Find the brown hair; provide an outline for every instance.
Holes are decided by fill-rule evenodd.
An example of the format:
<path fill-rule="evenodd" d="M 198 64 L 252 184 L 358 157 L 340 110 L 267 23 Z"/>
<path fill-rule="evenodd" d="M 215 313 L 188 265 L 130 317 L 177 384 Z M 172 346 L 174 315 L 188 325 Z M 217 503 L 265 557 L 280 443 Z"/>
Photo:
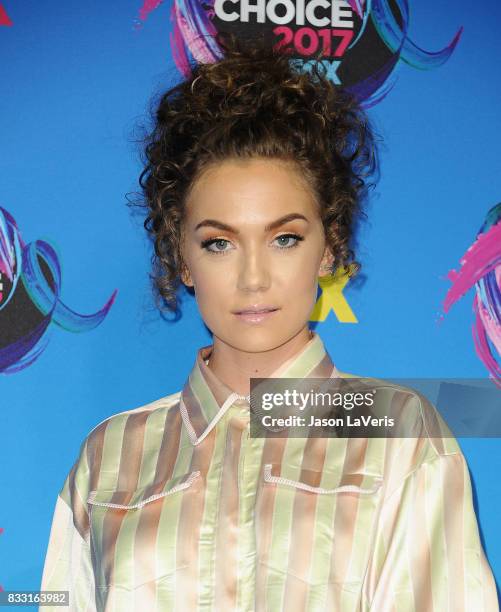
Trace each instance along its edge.
<path fill-rule="evenodd" d="M 318 200 L 327 243 L 334 257 L 333 271 L 340 267 L 352 277 L 362 268 L 351 247 L 355 222 L 365 214 L 360 206 L 370 184 L 367 179 L 377 171 L 375 134 L 365 113 L 354 98 L 331 82 L 319 57 L 314 58 L 306 69 L 263 40 L 245 41 L 234 36 L 218 34 L 216 38 L 224 54 L 223 58 L 213 63 L 193 65 L 191 76 L 162 93 L 151 111 L 153 126 L 140 141 L 143 166 L 139 179 L 141 192 L 138 204 L 147 211 L 144 226 L 153 242 L 152 262 L 154 273 L 151 277 L 158 309 L 178 313 L 177 289 L 181 283 L 180 273 L 184 265 L 181 250 L 184 204 L 191 187 L 209 165 L 226 159 L 260 157 L 287 160 L 296 164 Z"/>

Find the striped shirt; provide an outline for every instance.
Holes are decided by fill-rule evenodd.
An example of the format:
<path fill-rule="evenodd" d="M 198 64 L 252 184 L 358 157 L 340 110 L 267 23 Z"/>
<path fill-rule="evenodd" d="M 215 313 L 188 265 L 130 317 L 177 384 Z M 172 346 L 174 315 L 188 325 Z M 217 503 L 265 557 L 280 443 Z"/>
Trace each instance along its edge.
<path fill-rule="evenodd" d="M 394 388 L 391 403 L 415 411 L 417 427 L 423 426 L 423 435 L 411 438 L 335 438 L 252 437 L 249 433 L 249 398 L 236 394 L 218 379 L 205 363 L 213 345 L 201 348 L 183 389 L 146 405 L 111 416 L 97 425 L 87 436 L 57 498 L 42 579 L 42 590 L 69 590 L 70 611 L 89 612 L 169 611 L 192 612 L 321 612 L 499 612 L 494 579 L 480 541 L 467 463 L 454 437 L 427 437 L 417 396 L 404 388 Z M 293 378 L 352 377 L 335 367 L 319 335 L 314 331 L 308 343 L 271 376 Z"/>

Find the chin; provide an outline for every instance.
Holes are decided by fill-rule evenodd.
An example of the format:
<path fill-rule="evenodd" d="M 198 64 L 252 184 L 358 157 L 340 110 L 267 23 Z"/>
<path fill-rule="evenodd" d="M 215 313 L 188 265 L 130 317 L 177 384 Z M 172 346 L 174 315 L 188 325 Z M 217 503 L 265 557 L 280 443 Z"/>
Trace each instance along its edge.
<path fill-rule="evenodd" d="M 280 333 L 275 329 L 266 328 L 259 325 L 238 325 L 238 327 L 226 328 L 223 334 L 216 334 L 222 341 L 238 350 L 245 352 L 262 352 L 273 349 L 285 342 L 287 338 L 287 333 Z"/>

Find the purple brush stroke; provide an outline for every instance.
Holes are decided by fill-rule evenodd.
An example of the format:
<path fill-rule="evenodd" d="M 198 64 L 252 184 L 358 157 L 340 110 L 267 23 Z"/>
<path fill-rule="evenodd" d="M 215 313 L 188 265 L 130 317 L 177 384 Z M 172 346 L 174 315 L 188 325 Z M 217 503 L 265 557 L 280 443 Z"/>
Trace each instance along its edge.
<path fill-rule="evenodd" d="M 29 366 L 38 358 L 48 345 L 48 331 L 51 322 L 66 330 L 77 333 L 93 329 L 103 321 L 116 298 L 117 290 L 114 291 L 102 309 L 90 315 L 82 315 L 69 308 L 59 299 L 62 283 L 60 263 L 55 249 L 47 242 L 40 239 L 26 245 L 23 241 L 15 220 L 7 210 L 0 207 L 0 259 L 2 270 L 9 278 L 11 284 L 7 298 L 2 301 L 1 309 L 5 308 L 21 281 L 27 294 L 43 316 L 42 321 L 30 332 L 0 350 L 0 372 L 7 374 L 17 372 Z M 50 271 L 54 288 L 47 282 L 39 263 L 39 258 L 43 259 Z"/>
<path fill-rule="evenodd" d="M 365 8 L 365 1 L 363 0 L 347 0 L 349 4 L 353 11 L 357 14 L 359 18 L 363 19 L 364 12 Z"/>

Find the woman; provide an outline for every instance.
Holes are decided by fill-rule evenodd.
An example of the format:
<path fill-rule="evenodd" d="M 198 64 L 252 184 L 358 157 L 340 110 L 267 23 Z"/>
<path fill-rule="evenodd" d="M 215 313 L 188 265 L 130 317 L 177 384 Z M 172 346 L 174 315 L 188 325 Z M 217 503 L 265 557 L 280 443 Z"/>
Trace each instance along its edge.
<path fill-rule="evenodd" d="M 307 326 L 317 298 L 318 277 L 343 269 L 353 274 L 359 267 L 350 246 L 369 178 L 375 169 L 375 139 L 366 117 L 349 96 L 340 94 L 317 65 L 309 73 L 296 70 L 283 54 L 219 37 L 226 57 L 214 64 L 195 67 L 192 77 L 162 95 L 153 128 L 146 145 L 147 163 L 140 180 L 149 214 L 145 226 L 154 238 L 157 294 L 172 312 L 178 308 L 176 292 L 180 282 L 193 289 L 203 319 L 213 335 L 213 344 L 200 348 L 183 389 L 151 403 L 107 418 L 89 433 L 58 497 L 42 582 L 43 589 L 68 589 L 71 610 L 121 612 L 132 610 L 295 611 L 449 612 L 498 610 L 494 580 L 480 542 L 466 463 L 454 438 L 415 438 L 258 437 L 250 436 L 250 378 L 342 378 L 319 336 Z M 391 401 L 411 409 L 417 422 L 421 415 L 418 397 L 395 388 Z"/>

